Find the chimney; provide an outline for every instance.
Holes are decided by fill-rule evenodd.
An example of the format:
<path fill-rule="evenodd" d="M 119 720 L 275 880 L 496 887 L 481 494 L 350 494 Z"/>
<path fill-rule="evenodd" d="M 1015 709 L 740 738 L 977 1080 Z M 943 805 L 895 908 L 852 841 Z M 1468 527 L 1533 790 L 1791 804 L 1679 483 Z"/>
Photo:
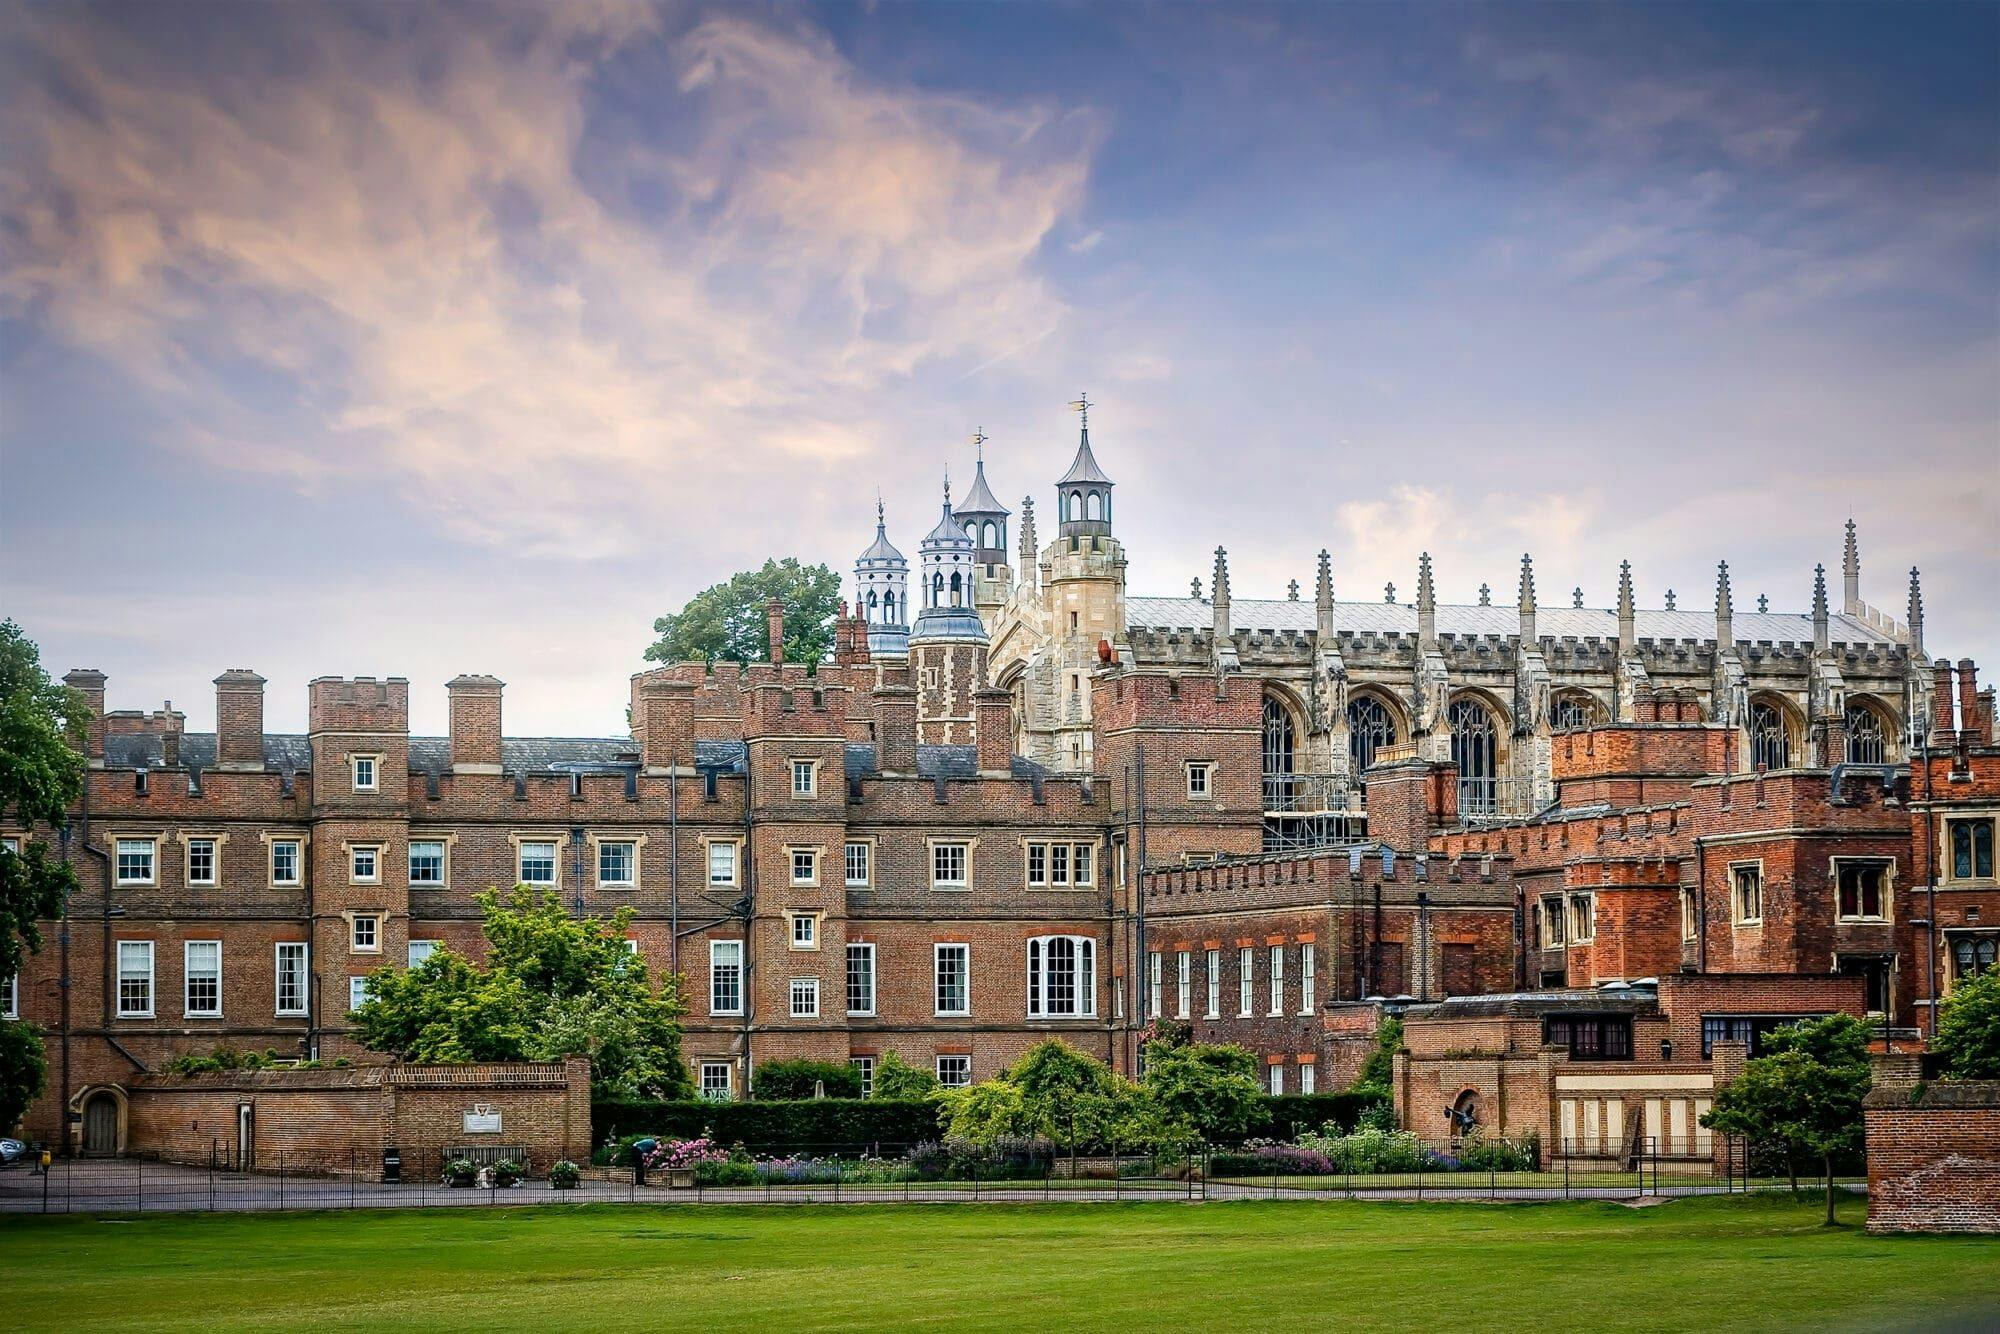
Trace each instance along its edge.
<path fill-rule="evenodd" d="M 92 767 L 102 767 L 105 757 L 104 722 L 107 676 L 100 670 L 77 668 L 71 670 L 64 678 L 65 684 L 82 693 L 90 715 L 86 724 L 85 757 Z"/>
<path fill-rule="evenodd" d="M 1953 730 L 1953 669 L 1948 659 L 1940 658 L 1933 665 L 1934 678 L 1933 701 L 1933 735 L 1940 740 L 1947 740 Z"/>
<path fill-rule="evenodd" d="M 177 768 L 180 764 L 180 743 L 183 729 L 184 715 L 176 713 L 169 698 L 164 701 L 160 715 L 161 721 L 160 730 L 163 768 Z"/>
<path fill-rule="evenodd" d="M 769 661 L 775 665 L 783 665 L 784 659 L 783 637 L 784 633 L 784 617 L 782 604 L 778 598 L 774 597 L 767 602 L 766 610 L 769 645 Z"/>
<path fill-rule="evenodd" d="M 260 771 L 264 768 L 264 693 L 265 679 L 250 669 L 230 669 L 213 680 L 216 690 L 216 767 L 220 770 Z"/>
<path fill-rule="evenodd" d="M 877 741 L 877 767 L 884 774 L 914 775 L 916 771 L 916 747 L 918 706 L 917 693 L 912 687 L 880 687 L 875 693 L 875 708 L 878 726 Z"/>
<path fill-rule="evenodd" d="M 1973 737 L 1975 744 L 1984 743 L 1987 738 L 1985 734 L 1979 732 L 1979 711 L 1975 661 L 1969 658 L 1962 658 L 1958 665 L 1959 725 L 1962 732 L 1978 734 Z"/>
<path fill-rule="evenodd" d="M 695 761 L 694 722 L 696 687 L 692 682 L 655 674 L 641 678 L 638 684 L 638 707 L 634 722 L 641 744 L 643 768 L 649 773 L 691 769 Z"/>
<path fill-rule="evenodd" d="M 1011 772 L 1011 760 L 1013 749 L 1011 696 L 1007 690 L 989 688 L 976 693 L 974 700 L 974 723 L 978 771 L 984 775 L 1005 775 Z"/>
<path fill-rule="evenodd" d="M 499 774 L 503 772 L 502 739 L 502 700 L 504 683 L 496 677 L 485 675 L 462 675 L 448 682 L 451 771 L 456 774 Z"/>

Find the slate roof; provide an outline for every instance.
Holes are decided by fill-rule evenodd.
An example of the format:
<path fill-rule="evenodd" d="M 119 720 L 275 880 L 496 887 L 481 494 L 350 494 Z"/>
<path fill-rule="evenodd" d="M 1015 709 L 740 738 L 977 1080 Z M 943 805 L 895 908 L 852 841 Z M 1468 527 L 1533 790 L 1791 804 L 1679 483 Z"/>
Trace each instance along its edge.
<path fill-rule="evenodd" d="M 1305 600 L 1232 598 L 1231 619 L 1235 632 L 1310 632 L 1316 627 L 1316 604 Z M 1213 605 L 1205 599 L 1182 597 L 1128 597 L 1127 627 L 1154 631 L 1210 629 L 1213 623 Z M 1335 628 L 1343 632 L 1416 635 L 1418 618 L 1415 606 L 1382 602 L 1335 602 Z M 1536 609 L 1537 629 L 1540 637 L 1617 640 L 1618 622 L 1616 610 L 1544 606 Z M 1436 608 L 1439 635 L 1512 637 L 1519 628 L 1516 607 L 1440 604 Z M 1697 611 L 1638 610 L 1635 616 L 1636 637 L 1658 641 L 1713 642 L 1715 625 L 1712 613 Z M 1809 614 L 1738 612 L 1732 618 L 1737 642 L 1811 643 L 1814 635 Z M 1842 612 L 1829 617 L 1830 642 L 1858 646 L 1894 644 L 1893 637 Z"/>
<path fill-rule="evenodd" d="M 1563 990 L 1490 994 L 1454 997 L 1411 1008 L 1410 1015 L 1441 1019 L 1479 1017 L 1530 1018 L 1549 1013 L 1574 1012 L 1645 1012 L 1658 1006 L 1657 993 L 1650 987 L 1632 987 L 1624 989 Z"/>
<path fill-rule="evenodd" d="M 995 515 L 1005 516 L 1011 512 L 997 500 L 987 484 L 981 460 L 976 466 L 974 479 L 966 498 L 953 508 L 956 514 Z"/>
<path fill-rule="evenodd" d="M 926 547 L 955 543 L 970 546 L 973 540 L 956 518 L 947 499 L 942 508 L 942 516 L 939 523 L 923 540 L 922 545 Z"/>
<path fill-rule="evenodd" d="M 1098 484 L 1108 486 L 1113 485 L 1112 481 L 1099 466 L 1090 447 L 1087 428 L 1081 432 L 1079 448 L 1068 472 L 1057 483 L 1058 488 L 1072 484 Z"/>
<path fill-rule="evenodd" d="M 878 524 L 874 542 L 857 559 L 857 564 L 874 561 L 907 564 L 906 557 L 887 539 L 885 520 L 878 510 Z"/>

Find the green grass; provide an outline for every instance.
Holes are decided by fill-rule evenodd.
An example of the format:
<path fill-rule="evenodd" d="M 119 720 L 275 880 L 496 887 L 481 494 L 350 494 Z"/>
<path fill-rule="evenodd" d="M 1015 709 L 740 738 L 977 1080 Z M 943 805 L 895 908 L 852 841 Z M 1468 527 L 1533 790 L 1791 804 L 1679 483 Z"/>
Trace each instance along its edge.
<path fill-rule="evenodd" d="M 938 1326 L 1235 1327 L 1646 1329 L 1983 1327 L 2000 1318 L 2000 1239 L 1867 1236 L 1859 1200 L 1841 1205 L 1842 1227 L 1819 1227 L 1820 1206 L 1783 1197 L 1693 1199 L 1638 1209 L 1603 1202 L 1539 1205 L 1308 1203 L 740 1208 L 612 1206 L 288 1214 L 0 1218 L 0 1286 L 11 1329 L 494 1327 L 557 1329 L 644 1325 L 692 1328 Z"/>

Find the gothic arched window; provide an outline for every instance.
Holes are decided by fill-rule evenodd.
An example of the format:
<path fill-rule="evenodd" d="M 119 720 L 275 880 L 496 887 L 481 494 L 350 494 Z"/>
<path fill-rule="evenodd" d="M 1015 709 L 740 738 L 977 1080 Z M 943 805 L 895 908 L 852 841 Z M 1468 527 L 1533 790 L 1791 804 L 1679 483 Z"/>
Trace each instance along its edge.
<path fill-rule="evenodd" d="M 891 592 L 884 595 L 882 623 L 888 625 L 898 624 L 896 612 L 896 595 Z"/>
<path fill-rule="evenodd" d="M 1084 518 L 1082 493 L 1078 491 L 1071 491 L 1069 499 L 1067 518 L 1072 521 L 1080 521 Z"/>
<path fill-rule="evenodd" d="M 1295 740 L 1291 714 L 1275 696 L 1266 695 L 1263 702 L 1263 744 L 1262 775 L 1266 810 L 1284 809 L 1291 795 L 1293 774 L 1295 770 Z"/>
<path fill-rule="evenodd" d="M 1749 725 L 1752 767 L 1776 771 L 1789 767 L 1789 735 L 1785 717 L 1779 706 L 1766 702 L 1752 702 L 1749 713 Z"/>
<path fill-rule="evenodd" d="M 1396 732 L 1394 719 L 1387 705 L 1373 694 L 1358 693 L 1350 696 L 1346 712 L 1350 733 L 1349 744 L 1352 775 L 1358 776 L 1375 762 L 1378 751 L 1383 747 L 1395 744 Z"/>
<path fill-rule="evenodd" d="M 1557 731 L 1570 731 L 1583 730 L 1597 725 L 1601 720 L 1601 713 L 1592 699 L 1585 695 L 1571 693 L 1557 696 L 1552 702 L 1550 717 L 1552 728 Z"/>
<path fill-rule="evenodd" d="M 1888 758 L 1887 741 L 1880 714 L 1865 705 L 1853 704 L 1846 711 L 1846 758 L 1849 763 L 1862 764 L 1885 764 Z"/>
<path fill-rule="evenodd" d="M 929 606 L 941 606 L 944 593 L 944 578 L 941 572 L 933 575 Z"/>
<path fill-rule="evenodd" d="M 1086 501 L 1087 518 L 1094 521 L 1102 518 L 1102 498 L 1101 493 L 1094 491 L 1087 494 Z"/>
<path fill-rule="evenodd" d="M 864 617 L 868 622 L 873 623 L 877 621 L 878 599 L 878 594 L 871 590 L 867 598 L 867 609 Z"/>
<path fill-rule="evenodd" d="M 1461 811 L 1478 814 L 1492 813 L 1497 807 L 1497 736 L 1491 712 L 1475 698 L 1461 698 L 1452 702 L 1446 713 L 1451 732 L 1451 758 L 1459 773 L 1459 798 Z"/>

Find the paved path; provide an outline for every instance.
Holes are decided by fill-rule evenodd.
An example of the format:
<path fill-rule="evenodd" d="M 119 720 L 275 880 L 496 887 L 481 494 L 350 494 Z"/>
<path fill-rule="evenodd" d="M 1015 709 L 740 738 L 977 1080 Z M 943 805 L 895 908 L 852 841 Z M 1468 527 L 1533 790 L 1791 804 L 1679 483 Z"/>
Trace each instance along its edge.
<path fill-rule="evenodd" d="M 450 1189 L 426 1181 L 392 1185 L 356 1179 L 211 1172 L 200 1168 L 127 1160 L 86 1160 L 55 1164 L 46 1178 L 23 1166 L 0 1171 L 0 1213 L 99 1213 L 437 1207 L 490 1207 L 547 1204 L 640 1203 L 663 1204 L 1002 1203 L 1161 1201 L 1201 1202 L 1252 1199 L 1337 1200 L 1343 1199 L 1547 1201 L 1565 1199 L 1633 1200 L 1728 1193 L 1722 1184 L 1666 1184 L 1642 1197 L 1636 1187 L 1502 1187 L 1495 1191 L 1473 1179 L 1448 1185 L 1313 1188 L 1212 1181 L 1206 1185 L 1151 1178 L 1108 1183 L 981 1183 L 814 1186 L 720 1187 L 686 1191 L 585 1179 L 576 1189 L 556 1191 L 543 1180 L 504 1190 Z"/>

